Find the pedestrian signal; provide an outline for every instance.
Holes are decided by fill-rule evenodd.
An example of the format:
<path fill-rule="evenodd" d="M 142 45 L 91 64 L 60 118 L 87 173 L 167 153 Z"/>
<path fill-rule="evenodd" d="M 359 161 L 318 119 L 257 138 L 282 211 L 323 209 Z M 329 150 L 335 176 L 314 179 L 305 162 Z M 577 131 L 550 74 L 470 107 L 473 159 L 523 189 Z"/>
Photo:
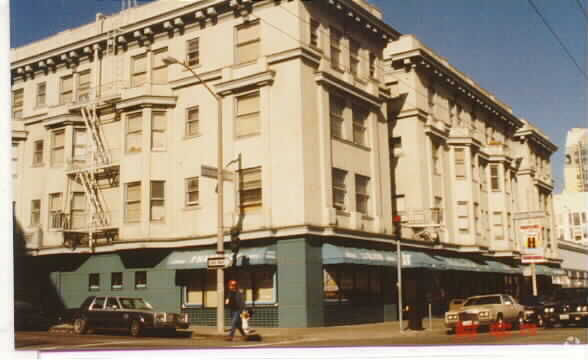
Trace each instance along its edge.
<path fill-rule="evenodd" d="M 536 237 L 528 237 L 527 242 L 527 248 L 531 249 L 535 249 L 536 247 Z"/>

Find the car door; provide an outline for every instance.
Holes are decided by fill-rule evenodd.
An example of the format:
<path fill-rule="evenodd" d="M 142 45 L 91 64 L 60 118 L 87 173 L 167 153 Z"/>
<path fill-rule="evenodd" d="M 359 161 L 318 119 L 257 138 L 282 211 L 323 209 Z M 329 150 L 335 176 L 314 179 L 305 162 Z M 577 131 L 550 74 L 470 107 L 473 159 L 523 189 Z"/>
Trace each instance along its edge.
<path fill-rule="evenodd" d="M 89 306 L 86 314 L 87 318 L 88 325 L 92 328 L 101 328 L 104 326 L 104 322 L 103 318 L 104 314 L 105 297 L 96 297 L 93 302 Z"/>
<path fill-rule="evenodd" d="M 124 312 L 121 308 L 120 304 L 118 301 L 117 297 L 108 297 L 106 304 L 105 316 L 104 318 L 106 327 L 113 329 L 119 329 L 123 328 L 123 316 Z"/>
<path fill-rule="evenodd" d="M 502 301 L 504 309 L 505 319 L 505 320 L 510 321 L 516 318 L 517 314 L 518 314 L 517 309 L 516 309 L 514 300 L 509 296 L 507 295 L 502 295 Z"/>

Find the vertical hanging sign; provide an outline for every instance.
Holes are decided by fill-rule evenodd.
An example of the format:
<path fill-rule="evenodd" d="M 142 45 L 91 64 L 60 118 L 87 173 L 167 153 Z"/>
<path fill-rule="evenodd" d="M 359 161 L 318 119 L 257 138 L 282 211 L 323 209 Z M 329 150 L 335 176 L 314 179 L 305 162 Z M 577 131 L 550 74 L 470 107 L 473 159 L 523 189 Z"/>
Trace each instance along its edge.
<path fill-rule="evenodd" d="M 545 261 L 545 254 L 542 236 L 542 226 L 537 224 L 532 224 L 528 225 L 520 225 L 521 239 L 521 259 L 522 263 L 539 263 Z"/>

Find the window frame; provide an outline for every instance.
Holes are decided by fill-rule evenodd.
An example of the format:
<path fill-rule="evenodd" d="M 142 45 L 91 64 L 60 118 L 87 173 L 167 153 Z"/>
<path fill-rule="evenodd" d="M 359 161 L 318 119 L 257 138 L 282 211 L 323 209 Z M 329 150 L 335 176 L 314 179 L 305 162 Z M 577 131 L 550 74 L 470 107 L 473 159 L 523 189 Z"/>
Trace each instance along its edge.
<path fill-rule="evenodd" d="M 168 64 L 161 60 L 161 64 L 157 64 L 156 60 L 159 55 L 164 52 L 164 58 L 168 51 L 168 47 L 162 47 L 151 51 L 151 66 L 150 73 L 148 76 L 148 82 L 154 85 L 164 85 L 169 83 L 169 79 Z M 163 80 L 156 79 L 156 74 L 159 74 L 160 72 L 165 75 Z"/>
<path fill-rule="evenodd" d="M 36 166 L 43 165 L 44 155 L 44 142 L 43 138 L 38 140 L 33 141 L 33 157 L 32 166 Z"/>
<path fill-rule="evenodd" d="M 348 172 L 342 169 L 336 168 L 332 168 L 332 185 L 333 197 L 332 199 L 334 208 L 339 211 L 348 211 L 348 198 L 347 200 L 348 192 L 347 190 L 348 184 L 347 185 L 348 180 Z M 343 201 L 342 203 L 337 201 L 337 195 L 342 196 Z M 340 178 L 343 181 L 335 181 Z"/>
<path fill-rule="evenodd" d="M 355 185 L 356 207 L 356 211 L 368 217 L 370 213 L 370 185 L 371 180 L 370 177 L 358 174 L 355 174 Z M 361 207 L 360 204 L 364 204 Z"/>
<path fill-rule="evenodd" d="M 60 84 L 59 101 L 60 105 L 63 105 L 72 103 L 74 99 L 74 74 L 71 74 L 60 77 Z M 70 81 L 71 83 L 70 89 L 65 87 L 66 81 Z"/>
<path fill-rule="evenodd" d="M 329 99 L 329 112 L 331 131 L 331 137 L 338 139 L 345 139 L 345 116 L 346 102 L 344 98 L 337 94 L 331 93 Z M 340 109 L 336 108 L 340 105 Z M 338 111 L 340 110 L 340 114 Z"/>
<path fill-rule="evenodd" d="M 86 128 L 74 128 L 73 131 L 72 145 L 71 154 L 71 159 L 72 163 L 83 164 L 87 162 L 88 146 L 88 132 Z M 85 137 L 85 142 L 77 142 L 81 139 L 78 138 L 79 134 L 84 134 L 83 137 Z M 83 151 L 83 156 L 79 157 L 80 155 L 75 153 L 78 151 Z"/>
<path fill-rule="evenodd" d="M 151 151 L 166 151 L 168 143 L 167 138 L 168 112 L 163 111 L 151 111 Z M 162 116 L 162 123 L 157 125 L 156 121 L 156 116 Z M 162 142 L 161 146 L 156 146 L 155 138 L 158 137 Z M 162 125 L 162 127 L 155 127 L 157 126 Z M 157 136 L 159 134 L 160 138 Z"/>
<path fill-rule="evenodd" d="M 149 216 L 150 222 L 156 222 L 161 223 L 165 222 L 166 218 L 165 195 L 165 180 L 151 180 L 150 183 L 150 200 L 149 204 L 150 204 Z M 162 207 L 163 216 L 159 218 L 154 218 L 154 209 L 155 205 L 154 204 L 159 202 L 161 204 L 157 206 Z M 154 185 L 161 185 L 161 197 L 155 197 L 153 193 L 154 193 Z"/>
<path fill-rule="evenodd" d="M 31 205 L 30 226 L 32 227 L 40 227 L 41 225 L 41 199 L 32 199 L 31 201 Z M 39 204 L 36 207 L 35 204 Z"/>
<path fill-rule="evenodd" d="M 368 147 L 369 146 L 368 137 L 368 128 L 370 116 L 370 111 L 363 106 L 359 104 L 354 104 L 352 112 L 353 139 L 353 143 L 361 146 Z"/>
<path fill-rule="evenodd" d="M 259 20 L 252 21 L 242 24 L 235 26 L 235 46 L 234 50 L 235 54 L 235 64 L 240 65 L 246 64 L 253 63 L 257 61 L 261 55 L 261 26 Z M 242 41 L 240 39 L 239 32 L 244 29 L 256 27 L 257 29 L 257 36 L 250 40 Z M 251 59 L 243 56 L 243 49 L 251 46 L 257 46 L 255 57 Z"/>
<path fill-rule="evenodd" d="M 46 81 L 41 82 L 37 83 L 36 90 L 36 94 L 35 101 L 36 107 L 43 107 L 47 105 L 46 103 L 47 85 Z"/>
<path fill-rule="evenodd" d="M 356 77 L 361 77 L 361 48 L 360 43 L 355 40 L 349 37 L 349 69 L 350 73 Z"/>
<path fill-rule="evenodd" d="M 186 40 L 186 58 L 185 63 L 190 67 L 200 66 L 200 37 L 195 37 L 190 39 Z"/>
<path fill-rule="evenodd" d="M 462 147 L 455 147 L 454 150 L 455 169 L 455 173 L 456 179 L 460 179 L 462 180 L 467 178 L 466 159 L 466 149 Z M 457 155 L 460 154 L 459 156 Z"/>
<path fill-rule="evenodd" d="M 86 102 L 90 100 L 91 89 L 92 83 L 91 74 L 91 70 L 87 69 L 77 73 L 76 90 L 76 96 L 77 102 Z M 86 74 L 88 78 L 87 82 L 81 83 L 82 76 L 86 76 Z M 87 98 L 83 99 L 84 95 Z"/>
<path fill-rule="evenodd" d="M 130 80 L 131 88 L 142 86 L 149 82 L 149 75 L 148 52 L 143 52 L 145 53 L 138 54 L 131 57 L 131 70 L 130 72 L 131 78 Z M 143 60 L 145 63 L 143 71 L 137 71 L 137 61 L 141 59 L 145 59 Z M 139 78 L 139 81 L 136 79 Z"/>
<path fill-rule="evenodd" d="M 132 112 L 125 114 L 125 153 L 129 154 L 136 153 L 141 153 L 143 148 L 143 122 L 144 118 L 143 111 L 139 110 L 139 111 Z M 133 148 L 129 148 L 129 136 L 134 136 L 138 137 L 141 141 L 138 141 L 139 147 L 135 151 Z M 136 119 L 137 118 L 141 119 L 139 122 L 140 126 L 136 129 L 130 130 L 129 123 L 131 119 Z"/>
<path fill-rule="evenodd" d="M 11 101 L 12 118 L 15 120 L 20 120 L 23 118 L 24 102 L 24 88 L 19 88 L 21 89 L 16 89 L 12 91 L 12 103 Z"/>
<path fill-rule="evenodd" d="M 100 273 L 89 273 L 88 276 L 88 290 L 92 292 L 93 291 L 100 291 Z"/>
<path fill-rule="evenodd" d="M 261 209 L 263 205 L 263 195 L 262 166 L 254 167 L 243 169 L 239 171 L 239 206 L 244 212 Z M 258 193 L 253 200 L 243 200 L 246 198 L 245 193 L 254 193 Z M 252 180 L 246 180 L 248 176 L 252 177 Z M 260 178 L 257 181 L 256 177 Z"/>
<path fill-rule="evenodd" d="M 492 224 L 494 236 L 494 240 L 501 241 L 506 239 L 504 225 L 503 212 L 501 211 L 493 211 L 492 214 Z"/>
<path fill-rule="evenodd" d="M 49 196 L 48 208 L 49 220 L 49 229 L 59 229 L 63 228 L 62 220 L 61 217 L 63 213 L 63 193 L 59 192 L 54 193 L 50 193 Z M 59 206 L 55 207 L 55 203 L 56 199 L 59 199 Z"/>
<path fill-rule="evenodd" d="M 330 32 L 329 36 L 330 42 L 330 56 L 331 64 L 333 68 L 341 71 L 343 70 L 342 57 L 342 48 L 343 34 L 344 33 L 333 27 L 330 27 Z"/>
<path fill-rule="evenodd" d="M 184 203 L 186 207 L 193 207 L 198 206 L 200 202 L 199 195 L 199 177 L 195 176 L 197 177 L 193 177 L 185 178 L 184 185 L 185 183 L 185 199 Z M 194 201 L 190 201 L 190 194 L 192 193 L 196 193 L 196 200 Z M 196 189 L 190 189 L 190 183 L 191 181 L 195 181 L 196 185 Z"/>
<path fill-rule="evenodd" d="M 147 271 L 141 270 L 134 272 L 134 288 L 137 290 L 145 289 L 149 286 L 146 285 L 148 284 Z M 142 273 L 141 278 L 137 276 Z"/>
<path fill-rule="evenodd" d="M 81 229 L 87 225 L 87 200 L 85 192 L 75 191 L 77 192 L 73 192 L 70 201 L 71 206 L 70 207 L 70 217 L 69 224 L 71 229 Z M 83 202 L 84 206 L 80 208 L 76 207 L 76 201 L 74 200 L 76 196 L 83 196 Z M 83 219 L 82 226 L 74 226 L 74 218 L 79 217 Z M 77 220 L 76 223 L 77 225 Z"/>
<path fill-rule="evenodd" d="M 124 217 L 125 223 L 141 223 L 142 217 L 142 213 L 141 209 L 142 205 L 142 183 L 139 181 L 135 181 L 133 182 L 129 182 L 125 184 L 125 198 Z M 129 219 L 129 205 L 133 204 L 137 204 L 138 208 L 138 214 L 137 219 Z M 138 191 L 139 193 L 138 200 L 129 200 L 129 188 L 132 186 L 138 186 Z"/>
<path fill-rule="evenodd" d="M 186 109 L 185 123 L 184 130 L 184 137 L 194 137 L 200 135 L 200 111 L 199 106 L 193 106 Z M 195 112 L 197 114 L 196 119 L 191 119 L 191 113 Z M 193 133 L 189 130 L 195 128 Z"/>
<path fill-rule="evenodd" d="M 502 188 L 501 183 L 500 169 L 498 164 L 490 164 L 490 188 L 492 192 L 500 192 Z M 495 170 L 495 172 L 493 175 L 493 170 Z"/>
<path fill-rule="evenodd" d="M 259 89 L 254 91 L 248 92 L 235 97 L 235 120 L 234 129 L 236 138 L 239 138 L 259 135 L 261 132 L 261 104 L 261 93 Z M 239 110 L 240 102 L 244 100 L 244 99 L 257 98 L 258 104 L 257 110 L 249 112 L 244 113 L 240 113 Z M 247 121 L 255 120 L 257 124 L 256 123 L 255 130 L 252 125 L 251 130 L 245 131 L 243 130 L 242 121 Z"/>
<path fill-rule="evenodd" d="M 51 132 L 51 167 L 63 166 L 65 162 L 65 137 L 66 133 L 65 129 L 61 128 Z M 58 135 L 63 136 L 62 145 L 56 147 L 56 140 Z M 56 151 L 61 151 L 61 155 L 59 159 L 58 158 L 56 162 Z"/>
<path fill-rule="evenodd" d="M 122 290 L 124 287 L 124 276 L 123 272 L 112 272 L 111 275 L 111 290 L 116 291 Z"/>
<path fill-rule="evenodd" d="M 456 206 L 457 214 L 457 228 L 460 233 L 467 233 L 470 231 L 470 227 L 469 202 L 467 201 L 457 201 L 457 208 Z"/>

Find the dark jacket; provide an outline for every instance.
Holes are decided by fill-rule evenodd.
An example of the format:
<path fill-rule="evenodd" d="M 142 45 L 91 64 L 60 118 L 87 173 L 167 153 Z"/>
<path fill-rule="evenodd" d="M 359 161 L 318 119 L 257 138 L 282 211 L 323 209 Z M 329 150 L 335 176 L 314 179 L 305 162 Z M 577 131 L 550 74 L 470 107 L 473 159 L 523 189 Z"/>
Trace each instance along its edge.
<path fill-rule="evenodd" d="M 245 307 L 245 303 L 243 294 L 239 291 L 229 291 L 227 296 L 228 300 L 228 306 L 231 311 L 242 311 Z"/>

